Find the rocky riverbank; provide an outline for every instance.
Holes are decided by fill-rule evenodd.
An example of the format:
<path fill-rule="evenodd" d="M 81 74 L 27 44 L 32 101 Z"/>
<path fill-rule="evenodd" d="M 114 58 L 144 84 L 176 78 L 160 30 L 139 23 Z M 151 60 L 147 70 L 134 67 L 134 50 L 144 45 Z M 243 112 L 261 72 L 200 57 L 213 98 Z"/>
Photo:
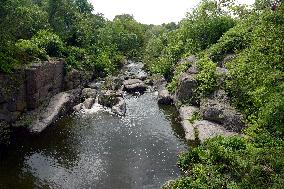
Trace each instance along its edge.
<path fill-rule="evenodd" d="M 227 136 L 236 135 L 240 134 L 242 129 L 245 127 L 242 115 L 233 107 L 230 104 L 228 96 L 224 90 L 220 88 L 207 97 L 200 100 L 196 99 L 195 92 L 198 86 L 198 83 L 196 77 L 199 72 L 196 64 L 196 60 L 195 56 L 192 56 L 180 62 L 180 64 L 188 63 L 192 65 L 179 77 L 177 88 L 174 94 L 171 94 L 168 90 L 165 83 L 159 88 L 159 97 L 158 102 L 161 104 L 174 104 L 178 110 L 180 114 L 181 123 L 186 134 L 186 139 L 189 141 L 199 141 L 203 142 L 207 139 L 220 135 Z M 222 67 L 216 67 L 221 77 L 225 77 L 227 70 Z"/>

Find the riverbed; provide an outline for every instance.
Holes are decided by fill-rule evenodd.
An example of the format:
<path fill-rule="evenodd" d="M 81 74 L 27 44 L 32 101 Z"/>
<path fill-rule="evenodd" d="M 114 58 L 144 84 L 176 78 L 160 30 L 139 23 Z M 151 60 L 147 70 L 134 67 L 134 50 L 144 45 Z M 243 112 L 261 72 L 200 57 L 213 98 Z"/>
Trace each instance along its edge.
<path fill-rule="evenodd" d="M 157 96 L 152 92 L 148 92 L 142 95 L 126 95 L 125 99 L 127 108 L 126 114 L 123 118 L 113 114 L 106 110 L 95 111 L 91 111 L 84 113 L 74 114 L 63 118 L 40 134 L 35 136 L 28 136 L 19 134 L 6 151 L 1 153 L 0 158 L 0 189 L 43 188 L 64 188 L 73 189 L 84 188 L 107 189 L 139 189 L 143 188 L 148 189 L 155 189 L 159 188 L 168 180 L 177 178 L 180 174 L 176 164 L 178 154 L 187 149 L 183 131 L 177 120 L 178 116 L 174 107 L 168 106 L 158 106 L 157 101 Z"/>

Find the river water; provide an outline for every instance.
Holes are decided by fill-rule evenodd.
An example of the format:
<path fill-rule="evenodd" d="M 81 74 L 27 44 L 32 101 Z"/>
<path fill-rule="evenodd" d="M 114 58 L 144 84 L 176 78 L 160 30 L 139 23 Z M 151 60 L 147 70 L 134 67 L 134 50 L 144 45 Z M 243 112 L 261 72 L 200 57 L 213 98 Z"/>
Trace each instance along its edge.
<path fill-rule="evenodd" d="M 139 96 L 126 95 L 127 112 L 125 117 L 120 117 L 113 115 L 106 111 L 83 113 L 66 117 L 62 119 L 39 135 L 28 137 L 20 134 L 9 147 L 5 152 L 0 152 L 0 189 L 13 189 L 50 188 L 77 189 L 81 188 L 108 189 L 156 189 L 161 187 L 167 180 L 177 178 L 180 174 L 176 165 L 178 152 L 186 150 L 187 146 L 184 137 L 184 133 L 177 121 L 176 110 L 172 107 L 159 107 L 157 104 L 157 96 L 153 93 L 149 92 Z"/>

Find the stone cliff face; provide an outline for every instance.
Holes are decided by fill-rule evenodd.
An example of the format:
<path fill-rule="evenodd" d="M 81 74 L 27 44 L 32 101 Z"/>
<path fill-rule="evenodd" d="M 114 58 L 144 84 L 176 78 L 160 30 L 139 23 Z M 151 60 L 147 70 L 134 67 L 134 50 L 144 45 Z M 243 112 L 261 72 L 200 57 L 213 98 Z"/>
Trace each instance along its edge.
<path fill-rule="evenodd" d="M 61 60 L 57 61 L 45 62 L 34 64 L 23 70 L 19 70 L 11 75 L 3 74 L 0 73 L 0 121 L 4 121 L 10 123 L 15 121 L 24 112 L 28 110 L 33 110 L 39 107 L 43 103 L 47 101 L 53 96 L 63 90 L 64 80 L 64 61 Z"/>

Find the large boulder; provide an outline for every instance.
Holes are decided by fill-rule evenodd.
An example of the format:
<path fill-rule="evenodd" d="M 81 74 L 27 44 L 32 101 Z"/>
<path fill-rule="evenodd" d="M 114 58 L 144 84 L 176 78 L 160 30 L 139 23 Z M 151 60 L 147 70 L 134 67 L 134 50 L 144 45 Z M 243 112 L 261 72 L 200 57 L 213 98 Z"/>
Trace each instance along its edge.
<path fill-rule="evenodd" d="M 221 124 L 227 129 L 237 132 L 241 132 L 241 131 L 244 127 L 243 117 L 240 112 L 238 112 L 235 108 L 230 105 L 226 96 L 223 91 L 218 91 L 220 92 L 215 92 L 215 94 L 210 98 L 202 99 L 200 105 L 200 109 L 204 119 L 216 122 L 217 123 Z M 222 98 L 222 94 L 224 95 Z"/>
<path fill-rule="evenodd" d="M 123 98 L 119 97 L 118 96 L 118 100 L 117 104 L 114 105 L 111 110 L 112 112 L 118 115 L 123 116 L 126 114 L 126 104 Z"/>
<path fill-rule="evenodd" d="M 43 109 L 40 113 L 40 116 L 30 125 L 29 130 L 32 133 L 39 133 L 41 132 L 47 127 L 57 120 L 59 117 L 67 112 L 70 106 L 70 104 L 73 98 L 70 93 L 63 92 L 54 96 L 50 101 L 47 107 Z"/>
<path fill-rule="evenodd" d="M 83 99 L 92 98 L 96 98 L 97 92 L 97 90 L 95 89 L 89 88 L 85 88 L 82 90 L 82 94 L 81 95 Z"/>
<path fill-rule="evenodd" d="M 196 130 L 198 134 L 198 140 L 199 138 L 200 142 L 204 142 L 207 139 L 212 138 L 218 136 L 232 136 L 237 134 L 237 133 L 230 131 L 226 129 L 222 126 L 216 123 L 208 121 L 209 120 L 201 120 L 193 123 L 193 125 Z"/>
<path fill-rule="evenodd" d="M 79 98 L 80 90 L 74 90 L 66 92 L 62 92 L 52 97 L 49 102 L 32 111 L 30 111 L 20 117 L 20 119 L 16 121 L 13 125 L 15 127 L 21 127 L 26 128 L 29 132 L 34 133 L 39 133 L 56 121 L 59 117 L 66 115 L 79 100 Z"/>
<path fill-rule="evenodd" d="M 170 94 L 166 87 L 163 87 L 163 88 L 159 90 L 158 95 L 158 102 L 159 104 L 170 105 L 173 103 L 173 98 Z"/>
<path fill-rule="evenodd" d="M 185 73 L 180 77 L 175 95 L 175 99 L 176 101 L 185 102 L 189 103 L 193 105 L 198 105 L 196 97 L 194 95 L 195 91 L 197 88 L 198 87 L 196 78 L 197 74 L 187 73 Z"/>
<path fill-rule="evenodd" d="M 200 112 L 199 108 L 192 106 L 181 106 L 179 110 L 181 120 L 181 124 L 185 132 L 185 136 L 186 140 L 190 141 L 194 141 L 198 140 L 202 142 L 203 142 L 207 139 L 212 138 L 219 135 L 226 136 L 230 136 L 238 134 L 229 130 L 228 130 L 221 125 L 217 123 L 208 121 L 209 120 L 199 120 L 198 118 L 194 118 L 197 120 L 192 119 L 197 115 L 195 114 Z"/>
<path fill-rule="evenodd" d="M 145 91 L 146 91 L 147 87 L 144 82 L 138 79 L 128 79 L 123 82 L 124 88 L 123 90 L 129 92 L 129 93 L 133 93 L 137 92 L 142 93 Z"/>
<path fill-rule="evenodd" d="M 189 120 L 194 114 L 194 113 L 199 111 L 200 110 L 196 107 L 192 106 L 182 106 L 181 108 L 180 106 L 179 112 L 181 120 L 181 124 L 185 132 L 185 136 L 186 140 L 193 141 L 196 139 L 196 135 L 194 125 Z"/>

